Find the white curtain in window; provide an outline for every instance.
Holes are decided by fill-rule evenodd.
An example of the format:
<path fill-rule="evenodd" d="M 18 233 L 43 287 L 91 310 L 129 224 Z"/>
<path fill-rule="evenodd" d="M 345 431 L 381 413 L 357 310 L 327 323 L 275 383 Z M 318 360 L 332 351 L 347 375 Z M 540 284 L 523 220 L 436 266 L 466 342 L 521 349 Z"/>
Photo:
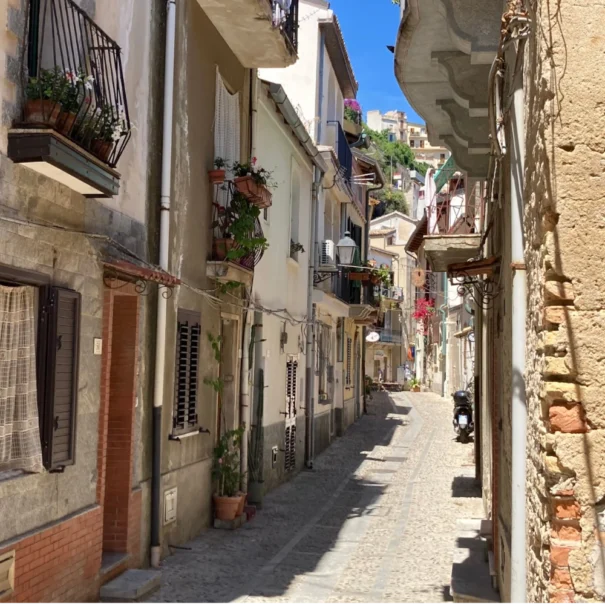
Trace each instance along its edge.
<path fill-rule="evenodd" d="M 216 78 L 216 95 L 215 104 L 214 137 L 215 157 L 219 157 L 225 160 L 229 166 L 240 159 L 240 93 L 231 94 L 225 84 L 217 67 Z M 227 176 L 230 176 L 229 171 L 227 171 Z"/>
<path fill-rule="evenodd" d="M 36 370 L 35 321 L 35 304 L 36 290 L 31 287 L 8 287 L 0 286 L 0 471 L 17 470 L 32 472 L 43 472 L 37 401 Z"/>

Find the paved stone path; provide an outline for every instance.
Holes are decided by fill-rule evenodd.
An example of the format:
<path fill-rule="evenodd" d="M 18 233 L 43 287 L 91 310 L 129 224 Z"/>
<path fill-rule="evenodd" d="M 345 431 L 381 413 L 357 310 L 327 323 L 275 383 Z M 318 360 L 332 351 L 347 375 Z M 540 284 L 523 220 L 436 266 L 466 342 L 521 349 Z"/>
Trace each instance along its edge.
<path fill-rule="evenodd" d="M 209 530 L 188 545 L 191 550 L 179 550 L 163 563 L 162 588 L 151 600 L 169 602 L 438 602 L 448 600 L 456 519 L 482 517 L 482 505 L 473 480 L 472 445 L 456 443 L 451 423 L 452 404 L 432 394 L 396 393 L 375 395 L 369 412 L 316 460 L 314 472 L 305 471 L 270 494 L 254 520 L 235 532 Z"/>

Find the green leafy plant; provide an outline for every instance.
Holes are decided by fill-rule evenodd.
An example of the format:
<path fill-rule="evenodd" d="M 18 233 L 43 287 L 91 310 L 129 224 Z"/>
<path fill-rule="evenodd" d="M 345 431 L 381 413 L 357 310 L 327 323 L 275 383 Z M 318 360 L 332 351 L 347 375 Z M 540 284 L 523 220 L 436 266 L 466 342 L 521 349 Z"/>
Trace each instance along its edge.
<path fill-rule="evenodd" d="M 215 337 L 208 331 L 207 336 L 208 340 L 212 348 L 215 361 L 220 362 L 221 360 L 221 352 L 222 338 L 220 335 Z"/>
<path fill-rule="evenodd" d="M 415 388 L 420 386 L 420 382 L 416 378 L 412 378 L 409 382 L 409 386 L 412 388 Z"/>
<path fill-rule="evenodd" d="M 300 252 L 304 254 L 305 250 L 302 244 L 298 243 L 293 240 L 291 240 L 290 247 L 290 254 L 291 256 L 295 254 Z"/>
<path fill-rule="evenodd" d="M 216 157 L 214 161 L 214 165 L 215 169 L 219 170 L 226 169 L 227 167 L 227 163 L 223 158 L 219 157 Z"/>
<path fill-rule="evenodd" d="M 118 141 L 127 130 L 126 116 L 123 106 L 116 107 L 107 104 L 96 108 L 91 112 L 87 114 L 79 125 L 79 129 L 88 137 L 94 140 L 99 140 L 110 143 Z"/>
<path fill-rule="evenodd" d="M 388 267 L 382 265 L 381 267 L 373 269 L 372 273 L 376 276 L 381 284 L 385 287 L 391 286 L 391 273 Z"/>
<path fill-rule="evenodd" d="M 60 102 L 68 85 L 68 81 L 64 72 L 59 66 L 51 70 L 41 69 L 38 77 L 30 77 L 26 89 L 26 96 L 28 99 L 35 100 L 39 99 Z"/>
<path fill-rule="evenodd" d="M 225 432 L 221 437 L 213 452 L 213 463 L 212 476 L 217 485 L 216 494 L 220 496 L 232 497 L 236 496 L 239 490 L 241 474 L 240 469 L 240 451 L 242 438 L 246 427 L 242 426 L 234 430 Z"/>
<path fill-rule="evenodd" d="M 231 280 L 224 283 L 219 283 L 217 287 L 217 291 L 221 294 L 227 294 L 233 291 L 242 286 L 242 282 Z"/>

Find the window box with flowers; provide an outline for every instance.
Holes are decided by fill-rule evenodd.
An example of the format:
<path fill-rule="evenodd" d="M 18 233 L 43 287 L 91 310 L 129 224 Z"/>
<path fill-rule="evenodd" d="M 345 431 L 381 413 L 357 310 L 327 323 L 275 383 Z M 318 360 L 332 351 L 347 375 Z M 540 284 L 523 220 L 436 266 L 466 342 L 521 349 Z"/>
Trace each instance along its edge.
<path fill-rule="evenodd" d="M 346 99 L 344 102 L 344 130 L 348 133 L 355 136 L 359 136 L 362 131 L 362 110 L 358 101 L 354 99 Z"/>
<path fill-rule="evenodd" d="M 272 195 L 271 188 L 275 188 L 277 184 L 271 180 L 272 176 L 271 172 L 263 168 L 257 166 L 257 158 L 252 158 L 251 162 L 243 164 L 236 162 L 232 168 L 235 186 L 240 193 L 254 205 L 262 209 L 271 207 L 272 203 Z"/>

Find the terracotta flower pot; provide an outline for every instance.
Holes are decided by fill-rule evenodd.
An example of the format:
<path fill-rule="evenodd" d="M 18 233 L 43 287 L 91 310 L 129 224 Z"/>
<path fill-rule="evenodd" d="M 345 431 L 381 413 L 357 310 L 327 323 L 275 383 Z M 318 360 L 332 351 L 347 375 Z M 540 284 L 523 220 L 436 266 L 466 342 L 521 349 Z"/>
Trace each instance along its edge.
<path fill-rule="evenodd" d="M 233 247 L 234 243 L 233 239 L 229 238 L 218 238 L 213 240 L 213 260 L 224 261 L 228 253 Z"/>
<path fill-rule="evenodd" d="M 113 147 L 113 143 L 103 140 L 97 139 L 92 141 L 92 152 L 100 159 L 104 162 L 107 162 L 108 159 Z"/>
<path fill-rule="evenodd" d="M 39 99 L 27 99 L 24 110 L 24 120 L 28 123 L 55 126 L 57 122 L 61 109 L 61 105 L 55 101 Z"/>
<path fill-rule="evenodd" d="M 57 122 L 57 128 L 61 134 L 68 136 L 72 129 L 77 117 L 76 113 L 68 112 L 60 112 Z"/>
<path fill-rule="evenodd" d="M 225 169 L 215 169 L 208 171 L 209 180 L 211 184 L 220 184 L 224 183 L 225 179 Z"/>
<path fill-rule="evenodd" d="M 238 496 L 231 497 L 214 495 L 213 497 L 215 518 L 224 521 L 231 521 L 236 519 L 242 498 Z"/>
<path fill-rule="evenodd" d="M 270 207 L 272 204 L 272 193 L 263 185 L 256 182 L 252 176 L 236 177 L 234 181 L 235 186 L 240 194 L 244 196 L 249 202 L 262 209 Z"/>
<path fill-rule="evenodd" d="M 412 388 L 413 392 L 420 392 L 420 386 L 417 385 Z"/>

